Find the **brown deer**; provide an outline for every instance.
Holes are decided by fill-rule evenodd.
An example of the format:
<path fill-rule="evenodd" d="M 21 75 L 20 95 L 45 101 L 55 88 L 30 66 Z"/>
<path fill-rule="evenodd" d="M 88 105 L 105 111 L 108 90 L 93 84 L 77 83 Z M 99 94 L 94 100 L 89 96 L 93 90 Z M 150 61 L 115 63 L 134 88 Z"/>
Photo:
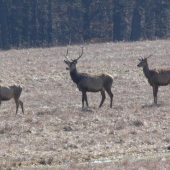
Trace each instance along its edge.
<path fill-rule="evenodd" d="M 22 113 L 24 114 L 23 102 L 20 100 L 19 99 L 20 96 L 22 91 L 22 87 L 19 85 L 8 85 L 0 84 L 0 104 L 1 106 L 1 101 L 7 101 L 11 99 L 12 98 L 14 98 L 16 105 L 16 113 L 17 115 L 19 105 L 20 105 L 22 109 Z"/>
<path fill-rule="evenodd" d="M 82 47 L 82 52 L 77 59 L 71 60 L 67 57 L 68 55 L 68 48 L 66 53 L 65 58 L 68 59 L 63 61 L 69 66 L 66 69 L 70 71 L 70 75 L 74 83 L 76 83 L 78 88 L 82 93 L 82 109 L 84 106 L 84 101 L 86 102 L 87 108 L 88 106 L 87 96 L 86 92 L 99 92 L 100 90 L 102 97 L 102 99 L 100 104 L 99 107 L 101 107 L 104 102 L 105 98 L 106 98 L 105 94 L 105 90 L 109 95 L 111 100 L 110 101 L 110 107 L 112 107 L 113 95 L 113 94 L 111 91 L 111 89 L 113 81 L 113 77 L 110 75 L 106 73 L 91 74 L 85 73 L 79 73 L 76 68 L 77 61 L 80 59 L 83 54 L 83 49 Z"/>
<path fill-rule="evenodd" d="M 158 69 L 150 70 L 147 62 L 147 59 L 153 55 L 153 54 L 145 58 L 141 59 L 139 59 L 140 63 L 136 66 L 141 67 L 143 67 L 143 70 L 144 74 L 148 80 L 149 84 L 151 85 L 153 89 L 154 103 L 157 104 L 157 99 L 158 87 L 161 86 L 165 86 L 169 84 L 170 84 L 170 69 Z"/>

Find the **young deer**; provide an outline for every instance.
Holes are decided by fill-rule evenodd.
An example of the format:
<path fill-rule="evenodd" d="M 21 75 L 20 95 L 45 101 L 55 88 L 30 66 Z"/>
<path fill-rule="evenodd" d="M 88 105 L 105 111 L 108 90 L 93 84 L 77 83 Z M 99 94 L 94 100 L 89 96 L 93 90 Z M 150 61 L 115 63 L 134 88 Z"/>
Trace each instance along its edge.
<path fill-rule="evenodd" d="M 70 75 L 74 83 L 76 83 L 78 88 L 82 93 L 82 107 L 84 107 L 84 101 L 85 101 L 88 108 L 88 104 L 86 92 L 99 92 L 100 90 L 102 97 L 102 99 L 100 104 L 99 107 L 101 107 L 104 102 L 105 98 L 106 98 L 105 93 L 105 89 L 108 94 L 109 94 L 110 98 L 110 107 L 112 107 L 113 95 L 111 91 L 111 89 L 113 81 L 113 77 L 110 75 L 106 73 L 93 74 L 83 73 L 79 73 L 76 68 L 77 61 L 80 59 L 83 54 L 83 49 L 82 47 L 82 52 L 77 59 L 71 60 L 67 57 L 68 53 L 68 48 L 66 53 L 65 58 L 68 59 L 63 61 L 69 66 L 66 69 L 70 71 Z"/>
<path fill-rule="evenodd" d="M 157 104 L 157 99 L 158 87 L 161 86 L 165 86 L 169 84 L 170 84 L 170 69 L 158 69 L 150 70 L 148 66 L 147 59 L 153 55 L 153 54 L 145 58 L 141 59 L 139 59 L 140 63 L 136 66 L 141 67 L 143 67 L 143 70 L 144 74 L 148 80 L 149 83 L 153 88 L 154 103 Z"/>
<path fill-rule="evenodd" d="M 0 84 L 0 104 L 1 106 L 1 101 L 7 101 L 11 99 L 12 98 L 14 98 L 16 105 L 16 115 L 18 110 L 19 105 L 20 105 L 22 109 L 22 113 L 24 114 L 23 102 L 20 100 L 19 99 L 20 96 L 22 91 L 22 87 L 18 85 L 8 85 Z"/>

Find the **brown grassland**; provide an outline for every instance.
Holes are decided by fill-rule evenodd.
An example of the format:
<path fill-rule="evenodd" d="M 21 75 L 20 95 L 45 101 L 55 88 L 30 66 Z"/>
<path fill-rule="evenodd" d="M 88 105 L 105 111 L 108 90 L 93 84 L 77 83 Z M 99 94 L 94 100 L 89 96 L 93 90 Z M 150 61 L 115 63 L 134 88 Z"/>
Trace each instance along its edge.
<path fill-rule="evenodd" d="M 25 115 L 22 115 L 21 108 L 19 108 L 18 115 L 15 115 L 15 104 L 13 99 L 7 102 L 2 102 L 0 113 L 0 169 L 44 170 L 48 169 L 50 170 L 54 169 L 71 170 L 77 169 L 86 170 L 107 170 L 138 169 L 143 170 L 148 169 L 161 170 L 170 169 L 170 86 L 160 87 L 158 94 L 158 105 L 153 105 L 152 89 L 144 76 L 141 68 L 137 68 L 138 58 L 150 56 L 156 49 L 156 53 L 148 60 L 150 68 L 170 68 L 170 41 L 158 41 L 133 42 L 131 43 L 110 43 L 92 44 L 84 45 L 84 54 L 77 64 L 77 69 L 81 72 L 87 72 L 92 73 L 107 72 L 114 76 L 114 82 L 112 88 L 112 92 L 114 93 L 113 108 L 109 109 L 110 99 L 106 93 L 106 99 L 102 108 L 98 109 L 101 98 L 101 93 L 88 93 L 89 108 L 82 109 L 81 94 L 71 79 L 69 73 L 66 69 L 66 64 L 63 62 L 67 47 L 58 47 L 42 49 L 32 49 L 0 51 L 0 80 L 4 83 L 17 83 L 23 85 L 23 91 L 21 95 L 21 99 L 24 103 L 25 109 Z M 69 58 L 76 58 L 81 51 L 81 46 L 69 46 Z"/>

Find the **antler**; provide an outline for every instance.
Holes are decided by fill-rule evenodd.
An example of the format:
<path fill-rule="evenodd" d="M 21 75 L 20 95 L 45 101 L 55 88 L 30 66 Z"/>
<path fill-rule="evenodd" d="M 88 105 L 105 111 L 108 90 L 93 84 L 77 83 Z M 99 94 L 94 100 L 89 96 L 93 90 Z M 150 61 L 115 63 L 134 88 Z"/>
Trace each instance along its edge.
<path fill-rule="evenodd" d="M 76 60 L 80 59 L 83 54 L 83 46 L 82 48 L 82 52 Z"/>
<path fill-rule="evenodd" d="M 147 57 L 145 58 L 147 59 L 154 55 L 156 53 L 156 49 L 155 52 Z"/>
<path fill-rule="evenodd" d="M 154 55 L 156 53 L 156 49 L 153 54 L 151 54 L 147 57 L 139 59 L 137 60 L 141 61 L 145 59 L 147 59 Z"/>
<path fill-rule="evenodd" d="M 67 54 L 66 52 L 65 58 L 70 62 L 71 62 L 67 56 L 68 56 L 68 48 L 67 50 Z"/>

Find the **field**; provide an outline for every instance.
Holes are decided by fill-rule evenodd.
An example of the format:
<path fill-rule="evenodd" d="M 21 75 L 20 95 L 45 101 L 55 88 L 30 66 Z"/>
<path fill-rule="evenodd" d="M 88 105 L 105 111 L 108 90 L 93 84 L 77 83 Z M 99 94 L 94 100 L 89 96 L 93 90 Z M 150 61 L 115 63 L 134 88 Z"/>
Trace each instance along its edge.
<path fill-rule="evenodd" d="M 66 65 L 63 61 L 68 47 L 45 48 L 3 51 L 0 52 L 0 70 L 1 74 L 0 81 L 4 83 L 16 83 L 23 85 L 23 91 L 20 99 L 24 102 L 25 114 L 23 115 L 20 108 L 17 116 L 15 114 L 15 104 L 13 100 L 6 102 L 2 102 L 0 113 L 0 169 L 45 170 L 59 169 L 66 170 L 72 170 L 76 169 L 87 170 L 113 169 L 117 170 L 128 169 L 152 169 L 157 170 L 170 169 L 170 86 L 160 87 L 158 94 L 158 105 L 153 105 L 153 100 L 152 89 L 143 74 L 142 68 L 137 68 L 138 58 L 150 56 L 149 55 L 156 52 L 148 61 L 150 68 L 170 68 L 170 41 L 144 41 L 146 42 L 122 43 L 114 43 L 94 44 L 84 45 L 84 53 L 77 65 L 78 71 L 92 73 L 107 72 L 114 76 L 114 80 L 112 91 L 114 95 L 113 108 L 109 108 L 110 98 L 106 93 L 106 99 L 102 108 L 98 109 L 101 99 L 101 93 L 89 93 L 87 94 L 90 107 L 82 109 L 81 93 L 71 79 L 69 73 L 66 69 Z M 81 46 L 69 46 L 69 58 L 77 58 L 81 50 Z"/>

